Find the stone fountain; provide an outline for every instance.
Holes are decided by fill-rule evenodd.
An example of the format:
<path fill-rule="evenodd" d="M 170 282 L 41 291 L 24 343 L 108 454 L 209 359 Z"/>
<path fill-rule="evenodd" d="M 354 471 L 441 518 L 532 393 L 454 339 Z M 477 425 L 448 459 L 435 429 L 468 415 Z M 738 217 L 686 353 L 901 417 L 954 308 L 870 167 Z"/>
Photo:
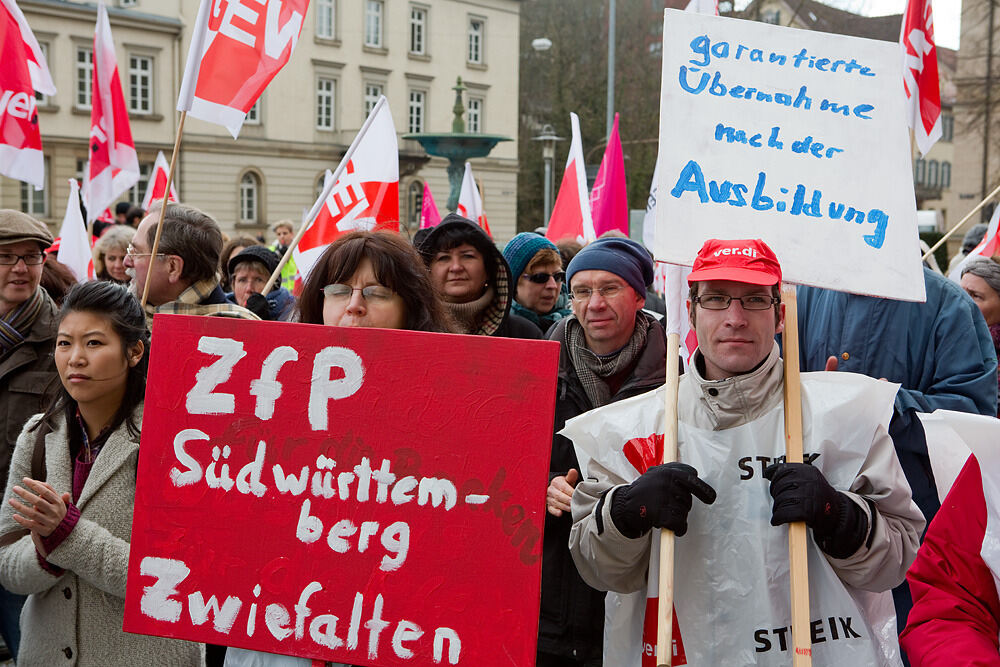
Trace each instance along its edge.
<path fill-rule="evenodd" d="M 418 133 L 406 134 L 401 138 L 415 140 L 420 143 L 428 155 L 444 157 L 449 160 L 447 171 L 449 179 L 450 192 L 446 207 L 450 211 L 456 211 L 465 169 L 465 163 L 469 158 L 486 157 L 498 143 L 513 140 L 508 136 L 466 132 L 464 116 L 466 110 L 463 99 L 463 93 L 466 89 L 459 76 L 455 87 L 456 95 L 453 111 L 452 131 L 448 133 Z"/>

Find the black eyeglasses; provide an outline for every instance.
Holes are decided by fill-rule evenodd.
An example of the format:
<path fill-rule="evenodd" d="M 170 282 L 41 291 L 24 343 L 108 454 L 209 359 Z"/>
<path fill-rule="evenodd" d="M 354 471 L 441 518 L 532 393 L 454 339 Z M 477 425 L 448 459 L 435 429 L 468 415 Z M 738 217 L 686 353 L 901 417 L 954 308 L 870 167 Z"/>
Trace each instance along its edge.
<path fill-rule="evenodd" d="M 772 296 L 758 295 L 749 295 L 741 297 L 735 297 L 727 295 L 717 294 L 707 294 L 693 297 L 692 301 L 701 305 L 701 307 L 710 310 L 727 310 L 735 299 L 739 301 L 745 310 L 758 311 L 767 310 L 774 304 L 781 300 Z"/>
<path fill-rule="evenodd" d="M 538 284 L 544 284 L 548 282 L 550 278 L 554 279 L 557 283 L 563 283 L 567 274 L 563 271 L 557 271 L 559 272 L 551 273 L 540 272 L 529 274 L 523 274 L 523 276 L 531 282 Z"/>
<path fill-rule="evenodd" d="M 39 252 L 37 253 L 31 253 L 24 255 L 5 253 L 0 254 L 0 265 L 15 265 L 22 259 L 27 266 L 39 265 L 44 263 L 45 257 L 44 253 Z"/>

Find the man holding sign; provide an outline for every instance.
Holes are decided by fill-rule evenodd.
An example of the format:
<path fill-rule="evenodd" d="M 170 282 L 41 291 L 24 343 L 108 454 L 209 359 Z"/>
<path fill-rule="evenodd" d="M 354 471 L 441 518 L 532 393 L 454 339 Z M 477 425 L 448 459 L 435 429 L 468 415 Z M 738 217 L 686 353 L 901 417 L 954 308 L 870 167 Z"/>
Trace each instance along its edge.
<path fill-rule="evenodd" d="M 887 431 L 896 386 L 849 374 L 807 374 L 802 381 L 805 463 L 784 463 L 783 364 L 773 337 L 784 328 L 784 307 L 780 302 L 781 268 L 772 250 L 760 240 L 706 241 L 690 275 L 689 317 L 700 341 L 691 370 L 681 379 L 678 396 L 678 463 L 662 465 L 663 402 L 660 390 L 592 412 L 568 423 L 563 433 L 572 439 L 581 459 L 589 462 L 585 478 L 573 494 L 570 548 L 581 575 L 590 585 L 622 593 L 656 589 L 658 540 L 651 539 L 652 528 L 671 529 L 677 534 L 674 665 L 789 664 L 791 643 L 786 524 L 803 520 L 809 527 L 810 625 L 814 664 L 843 665 L 899 664 L 889 589 L 901 581 L 916 552 L 924 520 L 914 504 Z M 655 644 L 656 605 L 653 599 L 645 607 L 644 648 Z"/>

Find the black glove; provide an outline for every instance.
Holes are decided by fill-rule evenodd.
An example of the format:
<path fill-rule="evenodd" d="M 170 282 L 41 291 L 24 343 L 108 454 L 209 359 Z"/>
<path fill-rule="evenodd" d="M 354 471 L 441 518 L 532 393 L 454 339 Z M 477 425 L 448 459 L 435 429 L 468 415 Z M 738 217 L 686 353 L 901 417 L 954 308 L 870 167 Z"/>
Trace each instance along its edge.
<path fill-rule="evenodd" d="M 670 463 L 652 467 L 628 486 L 615 491 L 612 500 L 611 517 L 617 529 L 628 538 L 638 538 L 654 527 L 670 529 L 678 536 L 683 536 L 687 530 L 687 516 L 692 507 L 692 494 L 708 505 L 716 500 L 716 491 L 699 477 L 694 467 L 680 463 Z"/>
<path fill-rule="evenodd" d="M 832 487 L 817 467 L 803 463 L 776 463 L 766 467 L 763 476 L 771 481 L 770 494 L 774 500 L 770 525 L 775 526 L 787 523 L 802 521 L 812 528 L 817 543 L 824 552 L 834 558 L 847 558 L 856 552 L 866 538 L 868 531 L 868 517 L 859 505 L 846 495 Z"/>
<path fill-rule="evenodd" d="M 265 297 L 258 293 L 251 293 L 248 298 L 245 307 L 263 320 L 271 320 L 270 306 Z"/>

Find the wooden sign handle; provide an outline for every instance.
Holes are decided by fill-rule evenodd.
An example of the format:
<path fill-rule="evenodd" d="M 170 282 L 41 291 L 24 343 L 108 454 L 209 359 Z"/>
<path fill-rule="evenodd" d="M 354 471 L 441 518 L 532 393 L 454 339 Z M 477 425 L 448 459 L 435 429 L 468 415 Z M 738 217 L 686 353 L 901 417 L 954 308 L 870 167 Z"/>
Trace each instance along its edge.
<path fill-rule="evenodd" d="M 802 413 L 796 291 L 793 285 L 782 289 L 782 300 L 785 305 L 785 322 L 783 335 L 784 367 L 784 392 L 786 451 L 786 461 L 792 463 L 803 463 Z M 792 622 L 793 667 L 811 667 L 811 637 L 809 613 L 808 561 L 806 524 L 802 522 L 789 523 L 789 544 Z"/>
<path fill-rule="evenodd" d="M 671 667 L 673 651 L 672 641 L 674 577 L 674 532 L 666 529 L 660 529 L 660 547 L 658 593 L 657 660 L 657 667 Z M 672 333 L 667 336 L 666 363 L 664 441 L 662 463 L 668 463 L 677 461 L 677 406 L 679 375 L 679 360 L 680 338 L 679 333 Z"/>

